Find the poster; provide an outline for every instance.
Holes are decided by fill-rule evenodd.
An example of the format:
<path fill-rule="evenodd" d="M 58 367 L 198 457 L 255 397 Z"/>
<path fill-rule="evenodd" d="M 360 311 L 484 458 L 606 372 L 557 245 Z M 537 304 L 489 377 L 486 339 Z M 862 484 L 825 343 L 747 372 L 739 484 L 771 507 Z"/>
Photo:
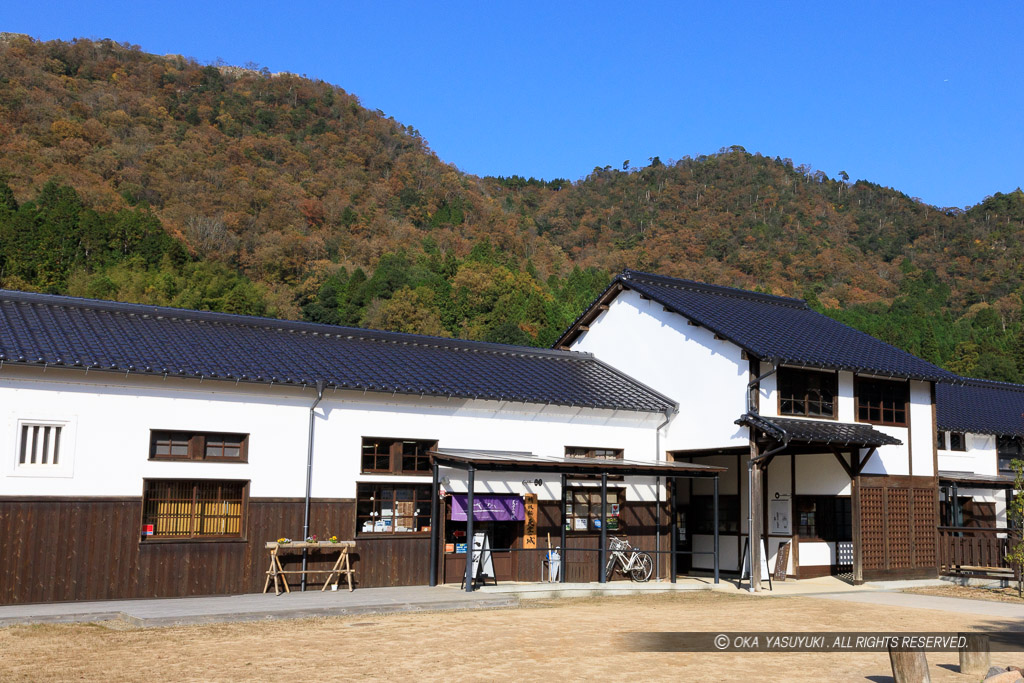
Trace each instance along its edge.
<path fill-rule="evenodd" d="M 780 499 L 769 500 L 769 506 L 770 534 L 777 535 L 791 535 L 790 508 L 790 499 Z"/>
<path fill-rule="evenodd" d="M 579 531 L 580 530 L 584 531 L 588 529 L 588 518 L 578 517 L 574 519 L 574 529 Z"/>

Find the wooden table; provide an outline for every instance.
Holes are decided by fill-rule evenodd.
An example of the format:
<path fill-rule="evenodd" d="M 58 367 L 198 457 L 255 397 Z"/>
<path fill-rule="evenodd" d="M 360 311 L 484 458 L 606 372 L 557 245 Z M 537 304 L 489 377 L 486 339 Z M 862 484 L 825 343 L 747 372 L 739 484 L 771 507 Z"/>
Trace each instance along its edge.
<path fill-rule="evenodd" d="M 263 593 L 267 593 L 272 579 L 275 587 L 276 595 L 280 595 L 282 591 L 278 582 L 283 583 L 284 592 L 290 593 L 287 578 L 288 574 L 298 574 L 303 575 L 324 573 L 328 574 L 321 591 L 326 590 L 331 581 L 337 577 L 336 586 L 342 575 L 346 575 L 349 591 L 353 590 L 352 578 L 353 572 L 350 565 L 349 551 L 356 546 L 354 541 L 340 541 L 336 543 L 324 541 L 322 542 L 291 542 L 287 543 L 267 542 L 265 547 L 270 550 L 270 561 Z M 335 551 L 340 551 L 338 559 L 331 570 L 284 570 L 280 560 L 280 553 L 285 552 L 304 551 L 302 550 Z"/>

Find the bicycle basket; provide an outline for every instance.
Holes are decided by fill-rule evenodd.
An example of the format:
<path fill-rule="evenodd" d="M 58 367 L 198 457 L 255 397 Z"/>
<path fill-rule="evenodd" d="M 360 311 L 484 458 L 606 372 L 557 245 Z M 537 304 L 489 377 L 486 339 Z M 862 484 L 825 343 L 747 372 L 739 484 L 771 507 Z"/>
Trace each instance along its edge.
<path fill-rule="evenodd" d="M 623 551 L 627 550 L 631 547 L 628 542 L 613 537 L 609 543 L 609 549 L 613 551 Z"/>

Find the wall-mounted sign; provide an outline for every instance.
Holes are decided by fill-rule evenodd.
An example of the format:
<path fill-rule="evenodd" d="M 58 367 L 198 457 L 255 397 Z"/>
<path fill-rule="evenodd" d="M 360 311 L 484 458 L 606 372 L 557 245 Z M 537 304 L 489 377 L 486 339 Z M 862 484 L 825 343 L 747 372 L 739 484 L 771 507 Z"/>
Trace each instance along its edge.
<path fill-rule="evenodd" d="M 154 535 L 154 524 L 145 524 L 143 527 L 143 535 L 150 536 Z"/>
<path fill-rule="evenodd" d="M 588 530 L 588 519 L 584 517 L 575 517 L 574 520 L 574 530 Z"/>
<path fill-rule="evenodd" d="M 610 506 L 610 515 L 618 517 L 620 513 L 620 504 L 616 503 L 612 503 Z"/>
<path fill-rule="evenodd" d="M 538 509 L 537 496 L 534 494 L 526 494 L 524 497 L 524 505 L 525 511 L 524 518 L 524 548 L 531 549 L 536 549 L 537 545 L 537 525 Z"/>
<path fill-rule="evenodd" d="M 790 501 L 787 497 L 786 499 L 775 499 L 769 500 L 770 533 L 776 535 L 789 535 L 791 532 L 791 522 Z"/>

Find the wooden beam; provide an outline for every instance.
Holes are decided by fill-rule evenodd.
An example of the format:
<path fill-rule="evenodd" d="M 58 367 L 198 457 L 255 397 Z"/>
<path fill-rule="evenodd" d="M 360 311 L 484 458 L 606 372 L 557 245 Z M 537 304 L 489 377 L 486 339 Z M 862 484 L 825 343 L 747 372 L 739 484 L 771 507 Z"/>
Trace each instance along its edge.
<path fill-rule="evenodd" d="M 833 447 L 831 450 L 833 454 L 838 461 L 846 472 L 850 479 L 854 479 L 855 474 L 850 464 L 848 464 L 842 454 L 838 448 Z"/>
<path fill-rule="evenodd" d="M 589 331 L 590 329 L 589 325 L 580 325 L 577 329 L 577 330 L 582 331 Z"/>
<path fill-rule="evenodd" d="M 610 308 L 608 304 L 601 304 L 597 307 L 599 311 L 604 311 L 609 310 L 609 308 Z"/>

